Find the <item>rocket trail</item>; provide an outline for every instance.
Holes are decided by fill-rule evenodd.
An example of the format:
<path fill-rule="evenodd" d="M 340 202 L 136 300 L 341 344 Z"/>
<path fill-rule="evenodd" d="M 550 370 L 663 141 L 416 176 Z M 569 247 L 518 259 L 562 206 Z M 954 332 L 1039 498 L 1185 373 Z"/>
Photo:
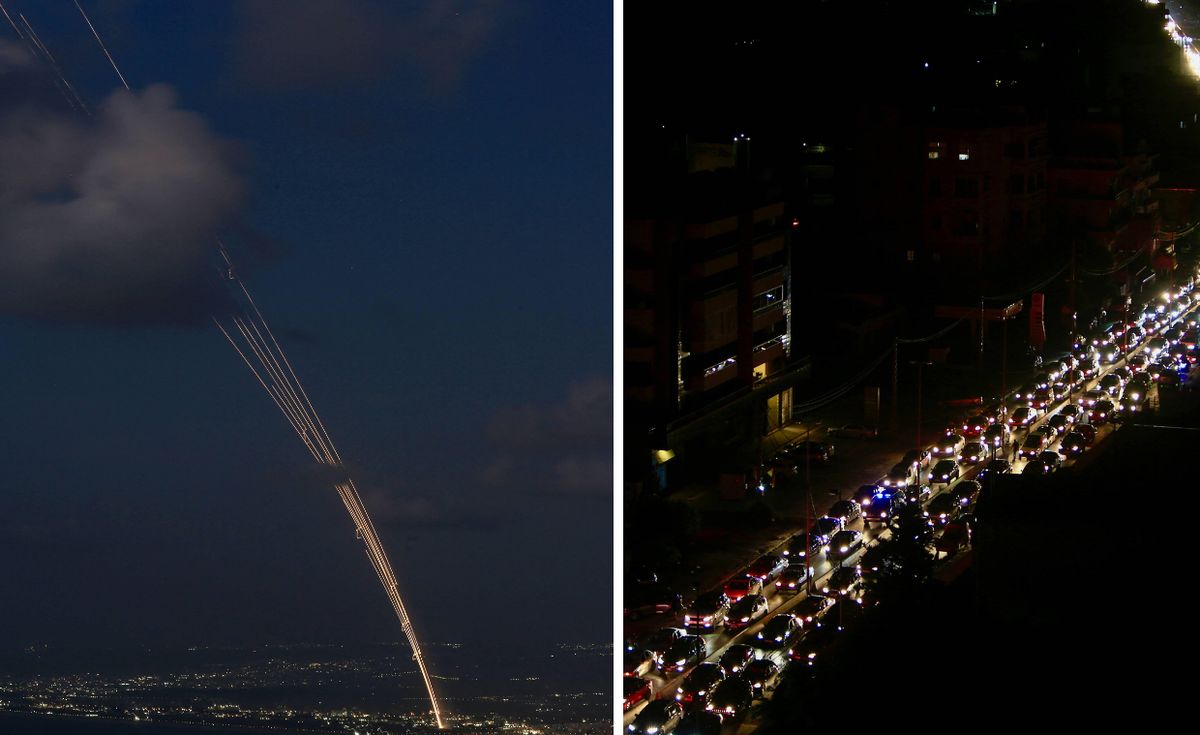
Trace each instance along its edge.
<path fill-rule="evenodd" d="M 227 279 L 236 283 L 245 301 L 240 314 L 231 318 L 232 328 L 227 328 L 214 316 L 213 322 L 300 438 L 318 464 L 338 468 L 344 467 L 340 454 L 291 363 L 243 281 L 238 276 L 223 244 L 217 240 L 218 251 L 225 263 Z M 429 670 L 410 618 L 399 594 L 397 580 L 387 555 L 353 481 L 348 478 L 334 485 L 354 524 L 370 561 L 399 621 L 424 682 L 438 729 L 445 729 L 445 723 Z M 78 0 L 73 1 L 125 88 L 130 87 Z M 236 334 L 242 338 L 245 346 L 239 345 Z"/>
<path fill-rule="evenodd" d="M 77 0 L 73 1 L 103 51 L 121 82 L 128 91 L 130 87 L 102 40 L 86 13 Z"/>
<path fill-rule="evenodd" d="M 24 36 L 20 29 L 9 14 L 3 3 L 0 1 L 0 10 L 8 21 L 20 39 L 24 40 Z"/>
<path fill-rule="evenodd" d="M 245 300 L 242 314 L 231 318 L 233 329 L 227 329 L 217 318 L 213 320 L 255 378 L 290 424 L 319 465 L 343 468 L 341 457 L 293 367 L 245 285 L 237 275 L 224 247 L 220 244 L 219 251 L 226 263 L 228 278 L 234 281 Z M 427 691 L 435 719 L 440 730 L 446 726 L 430 672 L 410 617 L 399 593 L 397 579 L 382 543 L 353 481 L 348 478 L 334 485 L 355 527 L 357 536 L 363 541 L 366 554 L 387 596 L 413 654 Z"/>

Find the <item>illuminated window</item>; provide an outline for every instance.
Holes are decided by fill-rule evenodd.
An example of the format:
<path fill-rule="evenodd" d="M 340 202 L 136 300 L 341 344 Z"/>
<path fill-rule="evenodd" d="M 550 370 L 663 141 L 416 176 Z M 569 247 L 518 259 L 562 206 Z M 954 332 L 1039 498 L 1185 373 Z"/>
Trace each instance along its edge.
<path fill-rule="evenodd" d="M 959 161 L 965 161 L 970 160 L 972 152 L 971 146 L 963 144 L 959 147 L 958 158 Z"/>
<path fill-rule="evenodd" d="M 939 141 L 930 141 L 928 144 L 928 158 L 932 160 L 940 158 L 943 147 L 943 143 Z"/>

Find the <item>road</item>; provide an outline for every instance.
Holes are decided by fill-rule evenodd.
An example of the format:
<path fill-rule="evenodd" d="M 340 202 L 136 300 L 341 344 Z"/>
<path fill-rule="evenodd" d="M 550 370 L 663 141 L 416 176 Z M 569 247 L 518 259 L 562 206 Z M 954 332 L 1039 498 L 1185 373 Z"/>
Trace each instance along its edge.
<path fill-rule="evenodd" d="M 1162 334 L 1200 312 L 1200 295 L 1197 300 L 1175 318 L 1157 329 L 1147 333 L 1138 345 L 1111 364 L 1104 365 L 1098 374 L 1049 406 L 1047 411 L 1027 427 L 1014 431 L 1014 436 L 1023 441 L 1028 434 L 1045 424 L 1069 402 L 1088 390 L 1096 389 L 1103 377 L 1126 364 L 1131 356 L 1148 353 L 1147 343 L 1151 338 Z M 764 592 L 768 599 L 769 611 L 762 619 L 736 634 L 723 630 L 703 635 L 709 654 L 705 661 L 717 662 L 731 644 L 751 641 L 754 636 L 772 616 L 792 610 L 806 597 L 805 593 L 780 593 L 772 583 Z M 882 469 L 878 459 L 869 467 L 849 465 L 852 469 L 838 473 L 838 487 L 846 488 L 874 482 L 901 457 L 897 455 Z M 647 621 L 626 627 L 626 638 L 637 637 L 648 630 L 668 625 L 682 626 L 681 615 L 669 620 L 664 616 L 653 616 Z M 655 697 L 673 697 L 678 686 L 685 679 L 683 675 L 663 677 L 655 673 L 647 677 L 653 682 Z M 1097 435 L 1094 445 L 1077 458 L 1064 460 L 1063 470 L 1087 459 L 1104 440 L 1119 428 L 1119 424 L 1104 423 L 1097 426 Z M 752 709 L 748 716 L 735 718 L 722 729 L 726 733 L 748 733 L 755 729 L 756 712 Z M 814 577 L 818 585 L 836 567 L 823 557 L 816 562 Z M 974 478 L 982 465 L 962 468 L 962 476 L 954 484 L 942 486 L 931 498 L 946 492 L 959 482 Z M 868 546 L 887 536 L 887 529 L 876 527 L 865 531 Z M 788 663 L 784 652 L 765 652 L 764 657 L 771 658 L 784 669 Z M 624 715 L 624 725 L 629 726 L 644 705 L 640 705 Z M 1028 463 L 1024 460 L 1015 460 L 1012 471 L 1020 472 Z M 860 550 L 844 562 L 848 565 L 856 563 L 864 551 Z M 1061 438 L 1056 438 L 1047 448 L 1056 451 L 1061 448 Z M 843 462 L 854 457 L 848 457 L 838 445 L 838 461 Z M 1146 405 L 1157 400 L 1157 388 L 1155 384 Z M 848 527 L 863 530 L 862 520 L 856 520 Z M 787 547 L 784 541 L 771 550 L 777 554 Z M 996 456 L 1007 457 L 1007 447 Z M 747 557 L 746 566 L 755 559 Z M 927 471 L 921 478 L 928 482 Z M 804 530 L 797 526 L 792 533 Z M 948 557 L 943 564 L 952 562 Z"/>

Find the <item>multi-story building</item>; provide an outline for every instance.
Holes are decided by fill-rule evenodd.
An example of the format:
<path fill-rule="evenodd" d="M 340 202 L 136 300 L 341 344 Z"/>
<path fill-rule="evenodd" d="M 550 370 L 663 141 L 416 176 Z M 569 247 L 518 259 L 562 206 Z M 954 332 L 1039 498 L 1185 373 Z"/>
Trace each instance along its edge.
<path fill-rule="evenodd" d="M 646 187 L 627 187 L 624 290 L 625 419 L 633 452 L 644 439 L 650 443 L 642 447 L 686 451 L 686 446 L 729 444 L 771 432 L 790 420 L 791 389 L 785 380 L 791 351 L 791 292 L 788 248 L 793 220 L 787 216 L 785 202 L 746 169 L 728 168 L 681 175 Z M 706 148 L 705 160 L 720 159 Z"/>
<path fill-rule="evenodd" d="M 983 114 L 951 113 L 931 121 L 926 130 L 922 239 L 936 259 L 972 262 L 981 270 L 992 257 L 1039 243 L 1046 233 L 1046 196 L 1047 132 L 1045 122 L 1029 122 L 1021 112 L 994 111 Z"/>
<path fill-rule="evenodd" d="M 1059 231 L 1066 237 L 1087 242 L 1108 252 L 1131 251 L 1153 252 L 1153 236 L 1159 225 L 1158 203 L 1153 190 L 1159 181 L 1155 156 L 1142 152 L 1132 155 L 1124 154 L 1123 126 L 1117 121 L 1075 120 L 1056 127 L 1054 138 L 1054 155 L 1049 167 L 1052 209 Z"/>

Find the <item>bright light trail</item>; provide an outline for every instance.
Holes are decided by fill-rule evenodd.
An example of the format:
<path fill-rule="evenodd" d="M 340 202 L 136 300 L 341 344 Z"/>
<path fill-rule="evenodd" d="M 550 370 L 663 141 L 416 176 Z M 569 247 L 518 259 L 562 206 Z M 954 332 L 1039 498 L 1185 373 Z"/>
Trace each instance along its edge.
<path fill-rule="evenodd" d="M 223 245 L 219 245 L 219 251 L 226 264 L 226 277 L 236 283 L 245 300 L 241 315 L 231 317 L 232 328 L 228 329 L 214 316 L 214 322 L 304 443 L 316 462 L 329 467 L 343 467 L 340 455 L 286 355 L 245 285 L 237 275 Z M 377 532 L 353 481 L 348 478 L 334 485 L 356 528 L 356 535 L 363 541 L 367 555 L 400 623 L 427 690 L 435 719 L 440 730 L 445 725 L 430 673 L 410 618 L 399 594 L 397 578 Z M 239 334 L 244 345 L 237 343 Z"/>
<path fill-rule="evenodd" d="M 218 240 L 218 251 L 225 262 L 227 279 L 236 282 L 245 302 L 240 315 L 231 317 L 232 328 L 228 328 L 213 316 L 213 321 L 264 390 L 283 414 L 318 464 L 343 469 L 341 457 L 294 369 L 247 288 L 238 276 L 223 245 Z M 353 481 L 348 478 L 334 485 L 356 527 L 356 535 L 363 540 L 367 554 L 400 623 L 425 684 L 438 728 L 445 729 L 445 723 L 429 671 L 409 616 L 398 591 L 398 583 L 387 555 Z M 120 80 L 128 91 L 129 85 L 78 0 L 73 0 Z M 28 23 L 20 16 L 32 36 L 41 45 Z M 245 349 L 238 344 L 235 334 L 244 339 Z M 66 85 L 73 90 L 54 64 L 55 69 Z M 258 363 L 257 368 L 250 358 L 251 354 Z"/>

